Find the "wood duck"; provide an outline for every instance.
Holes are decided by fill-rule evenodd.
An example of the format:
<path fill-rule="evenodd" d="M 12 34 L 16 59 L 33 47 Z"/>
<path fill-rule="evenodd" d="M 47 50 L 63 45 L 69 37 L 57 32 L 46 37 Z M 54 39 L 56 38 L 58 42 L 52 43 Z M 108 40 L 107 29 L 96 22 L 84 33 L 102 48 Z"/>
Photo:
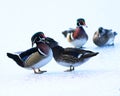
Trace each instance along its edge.
<path fill-rule="evenodd" d="M 63 31 L 62 33 L 68 41 L 69 42 L 74 46 L 77 48 L 79 48 L 83 47 L 83 46 L 88 40 L 88 36 L 83 27 L 84 26 L 86 26 L 87 28 L 87 26 L 84 19 L 83 18 L 79 18 L 78 20 L 77 18 L 77 25 L 76 29 L 71 29 Z"/>
<path fill-rule="evenodd" d="M 71 68 L 67 70 L 64 72 L 69 72 L 74 70 L 75 67 L 80 65 L 84 63 L 92 57 L 97 55 L 98 53 L 99 52 L 94 52 L 87 50 L 80 49 L 76 48 L 72 48 L 68 47 L 69 48 L 64 48 L 58 45 L 58 43 L 53 39 L 48 37 L 46 38 L 45 39 L 45 43 L 51 48 L 53 52 L 53 56 L 56 62 L 61 65 L 66 67 L 70 67 Z"/>
<path fill-rule="evenodd" d="M 36 42 L 36 47 L 33 47 L 27 50 L 22 52 L 19 54 L 7 53 L 7 56 L 12 59 L 20 66 L 24 68 L 31 69 L 35 70 L 34 71 L 34 73 L 39 74 L 46 72 L 47 71 L 41 71 L 40 68 L 45 65 L 51 60 L 53 55 L 52 56 L 52 52 L 51 48 L 42 41 L 40 40 L 46 38 L 43 32 L 38 32 L 34 34 L 31 39 L 32 43 L 32 47 L 34 42 L 35 44 Z"/>
<path fill-rule="evenodd" d="M 112 30 L 110 29 L 104 29 L 103 27 L 99 27 L 97 31 L 95 32 L 93 36 L 93 40 L 94 44 L 100 47 L 105 46 L 107 46 L 114 45 L 114 41 L 115 37 L 117 34 L 116 32 L 112 32 Z"/>

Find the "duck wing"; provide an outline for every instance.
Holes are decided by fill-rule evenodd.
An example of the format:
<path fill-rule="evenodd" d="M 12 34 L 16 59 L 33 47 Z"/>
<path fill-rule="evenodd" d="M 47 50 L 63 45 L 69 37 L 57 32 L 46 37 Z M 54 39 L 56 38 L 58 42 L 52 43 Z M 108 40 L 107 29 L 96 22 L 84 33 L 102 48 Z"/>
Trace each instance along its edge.
<path fill-rule="evenodd" d="M 64 54 L 76 57 L 77 59 L 78 57 L 78 56 L 82 53 L 78 51 L 81 51 L 76 48 L 65 48 L 63 52 L 63 54 Z"/>
<path fill-rule="evenodd" d="M 70 51 L 66 50 L 68 51 L 64 51 L 63 54 L 62 52 L 58 59 L 58 61 L 63 61 L 69 63 L 74 63 L 72 64 L 80 62 L 84 62 L 84 60 L 97 55 L 99 53 L 97 52 L 87 51 L 83 50 L 82 52 L 82 50 L 78 51 L 74 50 Z"/>
<path fill-rule="evenodd" d="M 66 38 L 68 33 L 72 33 L 75 32 L 75 29 L 71 28 L 68 30 L 66 30 L 62 32 L 62 33 Z"/>
<path fill-rule="evenodd" d="M 69 54 L 61 54 L 58 59 L 58 61 L 69 63 L 76 63 L 80 61 L 78 58 L 73 55 Z"/>
<path fill-rule="evenodd" d="M 98 54 L 98 52 L 94 52 L 92 51 L 86 50 L 75 48 L 65 48 L 64 53 L 65 54 L 70 55 L 71 57 L 71 55 L 77 58 L 86 58 L 94 56 Z"/>

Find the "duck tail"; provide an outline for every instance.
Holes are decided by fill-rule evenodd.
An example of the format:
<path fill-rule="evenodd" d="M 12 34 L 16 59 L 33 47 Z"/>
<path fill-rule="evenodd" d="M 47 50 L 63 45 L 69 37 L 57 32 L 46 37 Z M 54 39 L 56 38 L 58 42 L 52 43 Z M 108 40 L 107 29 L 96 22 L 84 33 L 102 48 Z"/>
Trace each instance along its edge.
<path fill-rule="evenodd" d="M 87 58 L 95 56 L 100 53 L 98 52 L 90 52 L 92 53 L 85 54 L 84 53 L 83 58 Z"/>
<path fill-rule="evenodd" d="M 67 30 L 66 30 L 61 33 L 65 36 L 63 37 L 67 37 L 67 32 L 68 34 Z"/>
<path fill-rule="evenodd" d="M 15 61 L 19 66 L 24 67 L 24 63 L 23 62 L 19 56 L 15 54 L 7 53 L 7 56 Z"/>
<path fill-rule="evenodd" d="M 113 33 L 114 35 L 115 36 L 119 33 L 115 32 Z"/>

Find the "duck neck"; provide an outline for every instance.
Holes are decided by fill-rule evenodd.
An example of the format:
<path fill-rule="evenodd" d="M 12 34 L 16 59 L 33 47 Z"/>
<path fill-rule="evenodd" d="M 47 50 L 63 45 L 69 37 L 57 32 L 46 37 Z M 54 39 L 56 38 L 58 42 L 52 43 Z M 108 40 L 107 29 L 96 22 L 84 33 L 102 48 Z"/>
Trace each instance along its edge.
<path fill-rule="evenodd" d="M 62 52 L 64 51 L 64 47 L 63 49 L 62 47 L 58 45 L 58 46 L 52 48 L 53 54 L 54 59 L 57 60 Z"/>

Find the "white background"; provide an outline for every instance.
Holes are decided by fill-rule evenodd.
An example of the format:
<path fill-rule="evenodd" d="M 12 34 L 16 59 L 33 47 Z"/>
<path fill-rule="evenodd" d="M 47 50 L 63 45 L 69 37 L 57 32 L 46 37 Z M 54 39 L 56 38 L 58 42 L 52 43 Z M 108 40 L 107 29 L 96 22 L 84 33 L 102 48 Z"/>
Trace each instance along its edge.
<path fill-rule="evenodd" d="M 0 39 L 0 75 L 0 96 L 37 96 L 35 95 L 42 96 L 120 96 L 120 62 L 119 64 L 120 56 L 120 38 L 119 40 L 120 34 L 120 15 L 119 11 L 120 9 L 119 4 L 120 4 L 119 0 L 60 0 L 4 0 L 0 0 L 0 34 L 1 32 Z M 76 19 L 80 18 L 80 17 L 84 18 L 89 28 L 85 28 L 85 29 L 89 36 L 89 39 L 85 46 L 85 48 L 90 50 L 101 53 L 95 57 L 90 59 L 89 61 L 82 65 L 76 68 L 74 72 L 66 73 L 62 72 L 68 68 L 58 65 L 54 60 L 54 59 L 45 66 L 40 69 L 49 71 L 43 74 L 34 74 L 32 70 L 24 69 L 20 67 L 11 59 L 7 58 L 6 53 L 9 52 L 15 52 L 25 50 L 31 47 L 31 43 L 30 38 L 35 32 L 42 31 L 46 34 L 45 35 L 53 38 L 58 41 L 61 46 L 66 47 L 72 46 L 67 41 L 63 36 L 61 32 L 69 28 L 76 28 Z M 118 33 L 115 40 L 115 46 L 109 47 L 100 48 L 94 45 L 92 41 L 92 37 L 94 33 L 100 26 L 105 28 L 112 29 Z"/>

